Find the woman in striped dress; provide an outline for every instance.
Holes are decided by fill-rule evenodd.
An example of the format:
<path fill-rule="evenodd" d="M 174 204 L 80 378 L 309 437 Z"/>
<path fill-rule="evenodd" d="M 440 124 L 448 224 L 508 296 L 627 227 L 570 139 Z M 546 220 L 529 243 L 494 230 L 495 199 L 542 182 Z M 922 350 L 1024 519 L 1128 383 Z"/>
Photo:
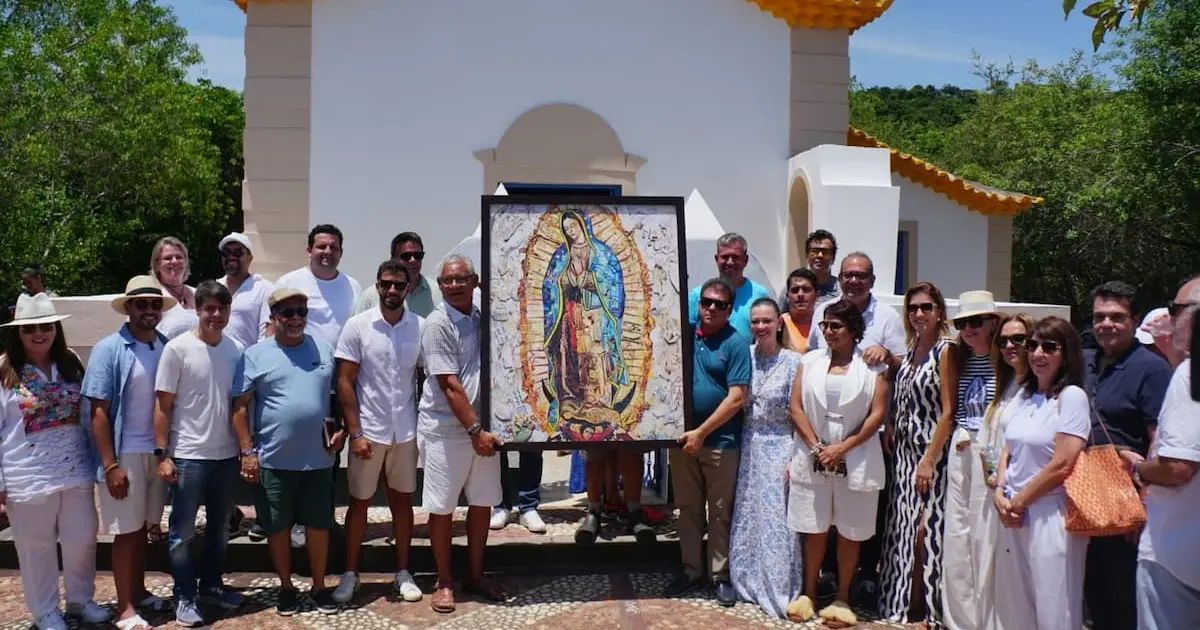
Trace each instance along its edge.
<path fill-rule="evenodd" d="M 953 423 L 954 395 L 944 297 L 931 283 L 921 282 L 906 291 L 904 302 L 906 313 L 904 322 L 910 350 L 903 360 L 896 377 L 893 422 L 888 425 L 885 441 L 893 451 L 893 474 L 889 483 L 890 502 L 882 549 L 879 611 L 888 620 L 921 622 L 928 627 L 940 628 L 942 611 L 940 576 L 946 473 L 944 457 L 926 458 L 926 452 L 944 453 Z"/>

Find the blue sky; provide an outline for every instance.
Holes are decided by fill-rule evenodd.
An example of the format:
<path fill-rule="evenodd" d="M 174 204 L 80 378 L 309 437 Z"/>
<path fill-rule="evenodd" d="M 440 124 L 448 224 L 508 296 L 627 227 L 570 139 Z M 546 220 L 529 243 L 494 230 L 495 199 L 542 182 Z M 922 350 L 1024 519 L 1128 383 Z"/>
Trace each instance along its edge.
<path fill-rule="evenodd" d="M 1061 0 L 898 0 L 881 18 L 857 32 L 851 39 L 852 72 L 865 86 L 953 85 L 978 88 L 982 82 L 972 74 L 973 51 L 989 61 L 1015 61 L 1018 65 L 1031 58 L 1047 64 L 1067 59 L 1075 48 L 1090 52 L 1091 20 L 1077 13 L 1064 22 L 1061 10 Z M 231 0 L 162 0 L 172 7 L 205 58 L 203 66 L 194 70 L 192 74 L 240 90 L 244 74 L 243 36 L 244 16 Z"/>

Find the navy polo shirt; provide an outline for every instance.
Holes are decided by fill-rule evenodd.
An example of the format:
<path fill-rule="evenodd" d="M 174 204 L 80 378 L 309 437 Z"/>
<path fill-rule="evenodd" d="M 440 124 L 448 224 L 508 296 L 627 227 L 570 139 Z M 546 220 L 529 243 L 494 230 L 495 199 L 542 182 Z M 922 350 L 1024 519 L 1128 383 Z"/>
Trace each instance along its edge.
<path fill-rule="evenodd" d="M 1169 364 L 1161 357 L 1135 341 L 1132 347 L 1122 357 L 1106 366 L 1102 373 L 1099 369 L 1101 350 L 1085 350 L 1085 380 L 1094 408 L 1103 418 L 1113 444 L 1132 448 L 1145 457 L 1150 445 L 1150 428 L 1155 426 L 1172 373 Z M 1092 441 L 1096 444 L 1110 443 L 1097 418 L 1093 413 Z"/>
<path fill-rule="evenodd" d="M 750 340 L 727 323 L 724 328 L 706 337 L 701 337 L 699 324 L 693 328 L 693 367 L 692 414 L 688 428 L 693 429 L 698 427 L 711 416 L 728 394 L 730 387 L 740 385 L 749 387 L 751 380 Z M 739 409 L 733 417 L 710 434 L 704 441 L 704 446 L 712 448 L 739 448 L 743 426 L 743 412 Z"/>

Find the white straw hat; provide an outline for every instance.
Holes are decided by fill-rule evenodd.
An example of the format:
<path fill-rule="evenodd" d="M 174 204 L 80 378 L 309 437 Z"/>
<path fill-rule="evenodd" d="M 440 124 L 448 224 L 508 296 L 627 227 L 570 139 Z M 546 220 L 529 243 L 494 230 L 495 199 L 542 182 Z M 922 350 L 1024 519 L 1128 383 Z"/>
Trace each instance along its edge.
<path fill-rule="evenodd" d="M 47 294 L 43 292 L 32 296 L 25 294 L 20 295 L 17 301 L 13 320 L 3 325 L 7 327 L 58 322 L 70 316 L 57 314 L 53 303 Z"/>
<path fill-rule="evenodd" d="M 165 311 L 174 307 L 177 303 L 176 299 L 164 293 L 162 288 L 152 276 L 146 275 L 138 275 L 130 279 L 127 283 L 125 293 L 113 299 L 111 305 L 116 312 L 122 315 L 126 315 L 125 305 L 128 300 L 141 297 L 154 298 L 161 298 L 163 302 L 162 310 Z"/>
<path fill-rule="evenodd" d="M 993 295 L 990 291 L 982 290 L 964 292 L 960 294 L 958 301 L 959 310 L 953 319 L 960 319 L 974 316 L 991 315 L 997 315 L 995 303 Z"/>

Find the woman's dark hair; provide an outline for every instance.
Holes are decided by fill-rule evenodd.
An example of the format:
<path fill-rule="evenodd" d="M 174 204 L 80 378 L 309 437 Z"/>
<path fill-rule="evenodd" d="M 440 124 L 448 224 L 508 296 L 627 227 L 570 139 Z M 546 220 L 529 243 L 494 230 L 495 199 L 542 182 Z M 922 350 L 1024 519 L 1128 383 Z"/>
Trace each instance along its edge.
<path fill-rule="evenodd" d="M 908 288 L 905 293 L 903 303 L 902 321 L 906 336 L 907 345 L 912 346 L 916 338 L 916 332 L 907 315 L 907 308 L 912 298 L 918 294 L 923 293 L 928 294 L 938 311 L 938 320 L 937 327 L 939 337 L 945 337 L 949 334 L 946 305 L 943 294 L 934 284 L 926 281 L 916 283 Z"/>
<path fill-rule="evenodd" d="M 760 306 L 769 306 L 774 310 L 777 320 L 781 317 L 781 311 L 779 305 L 773 298 L 767 297 L 762 297 L 757 299 L 751 304 L 750 313 L 756 308 Z M 776 340 L 782 347 L 784 340 L 784 332 L 782 324 L 777 329 Z"/>
<path fill-rule="evenodd" d="M 1062 362 L 1048 393 L 1049 397 L 1055 397 L 1068 386 L 1083 386 L 1084 363 L 1079 335 L 1073 325 L 1066 320 L 1056 316 L 1048 316 L 1037 322 L 1032 331 L 1030 338 L 1037 337 L 1044 341 L 1054 341 L 1059 343 Z M 1035 393 L 1038 389 L 1038 380 L 1031 368 L 1027 373 L 1023 384 L 1027 393 Z"/>
<path fill-rule="evenodd" d="M 844 299 L 842 299 L 830 304 L 824 309 L 824 318 L 835 318 L 846 325 L 856 345 L 862 340 L 865 330 L 865 323 L 861 313 L 857 307 Z"/>
<path fill-rule="evenodd" d="M 20 385 L 20 371 L 27 363 L 24 347 L 20 339 L 19 326 L 11 326 L 3 329 L 6 353 L 0 356 L 0 387 L 11 389 Z M 69 382 L 80 382 L 83 377 L 84 368 L 78 356 L 67 347 L 61 322 L 55 322 L 55 337 L 50 348 L 50 359 L 56 366 L 62 379 Z"/>

